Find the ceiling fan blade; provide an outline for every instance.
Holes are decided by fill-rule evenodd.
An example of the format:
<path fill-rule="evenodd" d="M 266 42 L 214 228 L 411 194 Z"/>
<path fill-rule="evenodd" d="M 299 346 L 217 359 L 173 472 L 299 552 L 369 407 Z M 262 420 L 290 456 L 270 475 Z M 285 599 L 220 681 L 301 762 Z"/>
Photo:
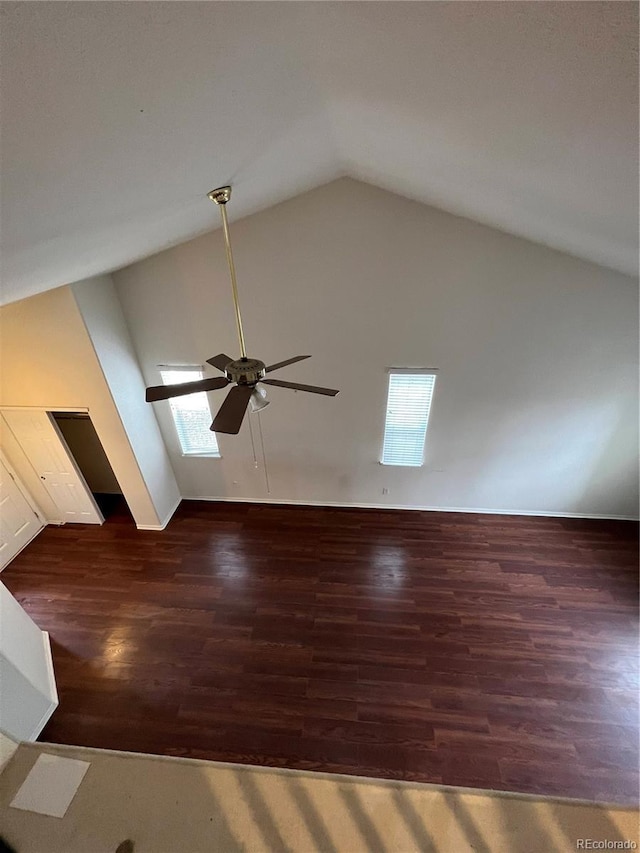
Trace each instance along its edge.
<path fill-rule="evenodd" d="M 267 366 L 264 372 L 269 373 L 276 370 L 288 365 L 311 357 L 310 355 L 301 355 Z"/>
<path fill-rule="evenodd" d="M 234 359 L 223 353 L 221 353 L 206 360 L 211 365 L 224 372 L 226 365 L 230 363 Z"/>
<path fill-rule="evenodd" d="M 237 434 L 239 431 L 253 390 L 253 386 L 241 385 L 233 387 L 227 396 L 216 416 L 210 428 L 214 432 L 218 433 Z"/>
<path fill-rule="evenodd" d="M 146 402 L 152 402 L 204 391 L 209 391 L 222 388 L 229 384 L 229 380 L 225 377 L 214 377 L 187 383 L 154 386 L 146 388 Z"/>
<path fill-rule="evenodd" d="M 308 392 L 326 395 L 329 396 L 334 396 L 338 394 L 339 390 L 283 381 L 275 379 L 261 379 L 261 383 Z"/>

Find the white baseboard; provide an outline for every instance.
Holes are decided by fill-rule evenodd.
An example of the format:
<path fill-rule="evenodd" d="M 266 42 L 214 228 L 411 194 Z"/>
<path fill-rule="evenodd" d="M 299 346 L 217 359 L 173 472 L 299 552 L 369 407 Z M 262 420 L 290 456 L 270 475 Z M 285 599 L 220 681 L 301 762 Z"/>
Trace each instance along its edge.
<path fill-rule="evenodd" d="M 158 531 L 164 530 L 170 521 L 178 507 L 183 499 L 181 496 L 176 502 L 166 517 L 163 523 L 158 525 L 144 525 L 136 524 L 137 530 Z"/>
<path fill-rule="evenodd" d="M 350 502 L 318 501 L 308 501 L 281 499 L 267 499 L 209 496 L 183 496 L 182 500 L 195 500 L 217 502 L 233 502 L 303 506 L 369 509 L 398 510 L 436 512 L 484 514 L 588 519 L 638 521 L 638 516 L 598 514 L 510 509 L 428 506 Z"/>
<path fill-rule="evenodd" d="M 59 699 L 55 679 L 55 675 L 51 647 L 50 637 L 48 631 L 41 631 L 42 635 L 49 685 L 49 697 L 56 707 L 59 703 Z"/>

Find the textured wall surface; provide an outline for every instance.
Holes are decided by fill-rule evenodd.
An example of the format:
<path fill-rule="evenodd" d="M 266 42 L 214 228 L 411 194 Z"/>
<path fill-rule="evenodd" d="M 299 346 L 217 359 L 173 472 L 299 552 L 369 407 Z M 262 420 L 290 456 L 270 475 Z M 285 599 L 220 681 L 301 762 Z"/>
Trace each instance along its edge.
<path fill-rule="evenodd" d="M 268 363 L 307 352 L 314 358 L 282 370 L 279 377 L 342 389 L 335 399 L 270 388 L 271 406 L 261 415 L 272 489 L 267 495 L 263 470 L 254 468 L 247 422 L 238 437 L 219 436 L 222 460 L 181 457 L 166 402 L 154 404 L 183 496 L 381 504 L 407 506 L 635 516 L 637 512 L 637 283 L 629 277 L 346 178 L 241 221 L 232 229 L 248 352 Z M 114 278 L 147 384 L 159 382 L 158 363 L 201 363 L 217 352 L 238 353 L 222 236 L 218 230 L 115 273 Z M 439 368 L 423 469 L 390 468 L 379 464 L 386 397 L 386 369 L 395 365 Z M 225 393 L 215 391 L 209 396 L 215 411 Z"/>

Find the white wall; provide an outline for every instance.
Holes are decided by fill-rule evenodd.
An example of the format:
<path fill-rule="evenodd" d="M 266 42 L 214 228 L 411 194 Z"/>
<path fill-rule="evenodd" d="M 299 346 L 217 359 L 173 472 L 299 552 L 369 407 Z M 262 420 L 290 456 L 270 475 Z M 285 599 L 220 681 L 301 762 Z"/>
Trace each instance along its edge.
<path fill-rule="evenodd" d="M 136 522 L 142 526 L 157 526 L 163 522 L 151 498 L 148 486 L 142 474 L 70 287 L 62 287 L 0 308 L 0 349 L 2 368 L 0 375 L 0 406 L 31 406 L 54 410 L 72 410 L 76 408 L 88 408 L 95 428 Z M 2 439 L 8 457 L 42 509 L 47 513 L 51 503 L 43 495 L 36 478 L 24 476 L 25 459 L 16 453 L 16 444 L 3 434 Z"/>
<path fill-rule="evenodd" d="M 0 728 L 15 740 L 35 740 L 58 704 L 58 700 L 48 635 L 40 630 L 4 585 L 0 583 L 0 682 L 2 689 L 0 693 Z"/>
<path fill-rule="evenodd" d="M 110 276 L 100 276 L 71 286 L 100 364 L 141 472 L 161 523 L 165 524 L 170 518 L 180 500 L 180 494 L 153 410 L 145 401 L 145 387 L 137 359 L 114 287 Z"/>
<path fill-rule="evenodd" d="M 345 178 L 234 224 L 232 233 L 249 355 L 271 362 L 307 352 L 314 358 L 283 370 L 278 377 L 341 388 L 335 399 L 271 388 L 272 405 L 262 415 L 272 492 L 267 496 L 262 469 L 254 470 L 246 420 L 239 437 L 219 435 L 222 459 L 184 458 L 179 454 L 166 403 L 154 404 L 183 496 L 379 504 L 523 512 L 636 516 L 638 500 L 637 467 L 637 283 L 631 278 Z M 238 354 L 222 236 L 218 230 L 119 271 L 113 276 L 147 383 L 159 383 L 158 363 L 200 363 L 219 351 Z M 439 367 L 424 467 L 418 470 L 379 466 L 386 393 L 386 368 L 390 366 Z M 209 395 L 215 408 L 223 399 L 224 391 Z"/>

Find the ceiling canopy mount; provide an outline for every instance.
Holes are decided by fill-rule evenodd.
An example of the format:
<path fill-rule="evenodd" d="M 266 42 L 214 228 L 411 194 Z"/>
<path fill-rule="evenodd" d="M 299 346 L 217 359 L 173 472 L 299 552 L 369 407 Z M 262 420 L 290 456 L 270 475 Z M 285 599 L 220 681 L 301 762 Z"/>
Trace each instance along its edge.
<path fill-rule="evenodd" d="M 213 190 L 208 193 L 208 198 L 218 205 L 226 204 L 231 198 L 231 186 L 225 186 Z"/>

